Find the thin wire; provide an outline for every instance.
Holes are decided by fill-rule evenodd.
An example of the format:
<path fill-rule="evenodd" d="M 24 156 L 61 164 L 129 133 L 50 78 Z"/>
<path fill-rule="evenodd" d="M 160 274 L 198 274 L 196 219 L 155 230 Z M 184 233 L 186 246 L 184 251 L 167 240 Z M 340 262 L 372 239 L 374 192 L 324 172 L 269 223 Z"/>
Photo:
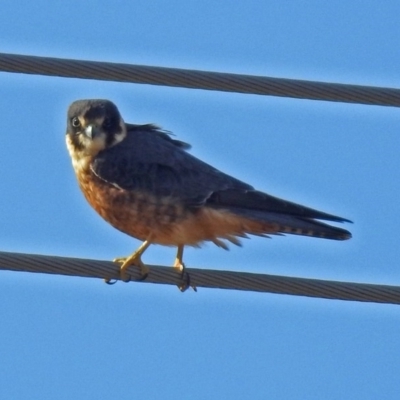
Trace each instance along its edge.
<path fill-rule="evenodd" d="M 396 89 L 316 82 L 189 70 L 144 66 L 17 55 L 0 53 L 0 71 L 114 81 L 160 85 L 244 93 L 248 93 L 298 98 L 391 106 L 400 106 L 400 90 Z M 371 302 L 400 304 L 400 287 L 392 286 L 329 281 L 238 272 L 197 269 L 188 269 L 191 285 L 199 287 L 255 291 L 335 299 Z M 0 252 L 0 269 L 31 272 L 102 278 L 108 280 L 120 280 L 119 266 L 112 262 L 38 255 L 31 255 Z M 150 273 L 144 282 L 175 285 L 182 285 L 180 273 L 170 267 L 150 266 Z M 140 272 L 138 268 L 130 268 L 127 272 L 131 274 L 132 280 L 140 280 Z"/>
<path fill-rule="evenodd" d="M 396 304 L 400 304 L 400 287 L 396 286 L 331 281 L 239 272 L 189 268 L 187 271 L 190 275 L 190 284 L 196 287 L 225 289 L 274 293 L 330 299 Z M 0 252 L 0 269 L 6 270 L 53 274 L 84 277 L 100 278 L 110 280 L 120 280 L 119 265 L 108 261 L 25 254 Z M 170 267 L 156 266 L 151 265 L 147 279 L 140 282 L 173 285 L 179 286 L 182 282 L 180 273 L 175 269 Z M 141 278 L 139 268 L 131 267 L 127 271 L 131 276 L 132 282 Z"/>
<path fill-rule="evenodd" d="M 330 83 L 288 79 L 201 71 L 193 70 L 102 62 L 19 55 L 0 53 L 0 71 L 53 76 L 146 84 L 232 92 L 329 101 L 400 107 L 400 89 Z"/>

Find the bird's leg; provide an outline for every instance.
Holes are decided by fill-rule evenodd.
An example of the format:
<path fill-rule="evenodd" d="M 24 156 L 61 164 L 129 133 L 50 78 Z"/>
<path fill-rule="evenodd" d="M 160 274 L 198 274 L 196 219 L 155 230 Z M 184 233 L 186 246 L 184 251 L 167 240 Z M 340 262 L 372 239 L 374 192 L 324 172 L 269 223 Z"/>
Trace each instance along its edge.
<path fill-rule="evenodd" d="M 177 253 L 174 264 L 174 268 L 177 268 L 181 273 L 182 282 L 181 283 L 178 287 L 180 291 L 185 292 L 183 291 L 187 290 L 191 285 L 194 291 L 197 291 L 196 287 L 190 284 L 190 276 L 186 271 L 185 265 L 183 262 L 183 252 L 184 246 L 182 245 L 178 245 L 177 252 Z"/>
<path fill-rule="evenodd" d="M 149 273 L 149 269 L 141 260 L 141 256 L 150 245 L 151 244 L 150 240 L 145 240 L 141 245 L 134 253 L 127 257 L 116 258 L 112 261 L 119 263 L 122 263 L 120 270 L 121 275 L 121 279 L 125 281 L 129 281 L 130 277 L 126 271 L 129 267 L 133 265 L 139 267 L 141 272 L 141 278 L 138 280 L 145 280 Z"/>

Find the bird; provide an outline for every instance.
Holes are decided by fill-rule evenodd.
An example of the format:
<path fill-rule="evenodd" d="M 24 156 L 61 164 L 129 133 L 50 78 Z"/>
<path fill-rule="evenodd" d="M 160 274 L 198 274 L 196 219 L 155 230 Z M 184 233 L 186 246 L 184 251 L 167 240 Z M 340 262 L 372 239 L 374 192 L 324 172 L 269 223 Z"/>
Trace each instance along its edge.
<path fill-rule="evenodd" d="M 140 257 L 151 244 L 177 247 L 177 252 L 173 266 L 184 275 L 183 251 L 185 246 L 199 247 L 205 242 L 211 242 L 226 250 L 228 242 L 240 246 L 240 238 L 246 238 L 250 235 L 263 236 L 292 234 L 337 240 L 351 239 L 351 232 L 320 221 L 326 221 L 342 223 L 350 220 L 279 198 L 258 190 L 246 183 L 218 170 L 189 153 L 190 145 L 174 138 L 171 132 L 165 130 L 154 124 L 137 124 L 125 123 L 116 105 L 109 100 L 100 99 L 76 100 L 69 106 L 67 114 L 66 144 L 77 180 L 84 197 L 99 215 L 116 229 L 141 241 L 141 246 L 129 256 L 114 259 L 120 266 L 121 279 L 129 280 L 128 267 L 133 266 L 140 267 L 142 280 L 147 277 L 149 270 Z M 190 284 L 188 278 L 180 287 L 183 292 Z"/>

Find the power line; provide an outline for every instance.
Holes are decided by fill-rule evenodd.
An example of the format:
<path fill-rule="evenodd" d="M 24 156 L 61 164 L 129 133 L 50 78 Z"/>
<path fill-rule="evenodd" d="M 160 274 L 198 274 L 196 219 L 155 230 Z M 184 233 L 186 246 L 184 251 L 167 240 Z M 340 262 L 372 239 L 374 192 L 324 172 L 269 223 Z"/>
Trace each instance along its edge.
<path fill-rule="evenodd" d="M 0 53 L 0 71 L 53 76 L 146 84 L 243 93 L 340 102 L 400 107 L 400 89 L 331 83 L 257 76 L 202 71 L 115 63 L 54 58 L 11 54 Z"/>
<path fill-rule="evenodd" d="M 190 275 L 190 281 L 192 285 L 197 287 L 226 289 L 284 294 L 331 299 L 396 304 L 400 304 L 400 287 L 394 286 L 331 281 L 239 272 L 188 268 L 187 271 Z M 119 265 L 108 261 L 13 253 L 0 252 L 0 269 L 6 270 L 53 274 L 119 280 Z M 149 274 L 146 280 L 140 282 L 175 285 L 181 284 L 180 273 L 170 267 L 156 266 L 151 265 Z M 140 270 L 132 266 L 128 271 L 133 281 L 140 279 Z"/>
<path fill-rule="evenodd" d="M 137 83 L 223 91 L 308 99 L 391 106 L 400 106 L 400 89 L 338 84 L 223 73 L 145 66 L 18 55 L 0 53 L 0 71 L 89 79 Z M 189 268 L 191 285 L 198 287 L 242 290 L 285 294 L 334 299 L 384 303 L 400 304 L 400 287 L 393 286 L 330 281 L 228 271 L 197 269 Z M 120 280 L 119 265 L 105 261 L 0 252 L 0 269 Z M 150 266 L 149 277 L 143 282 L 176 285 L 182 284 L 180 274 L 171 267 Z M 139 269 L 133 267 L 128 271 L 134 281 L 140 278 Z"/>

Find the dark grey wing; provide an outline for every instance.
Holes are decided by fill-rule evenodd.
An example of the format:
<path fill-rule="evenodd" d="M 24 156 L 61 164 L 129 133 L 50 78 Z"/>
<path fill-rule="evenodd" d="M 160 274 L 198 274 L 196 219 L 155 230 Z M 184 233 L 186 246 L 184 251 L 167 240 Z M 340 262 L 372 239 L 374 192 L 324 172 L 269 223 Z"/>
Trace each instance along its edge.
<path fill-rule="evenodd" d="M 184 151 L 190 146 L 174 139 L 166 132 L 153 125 L 134 125 L 128 124 L 128 136 L 120 143 L 99 153 L 92 162 L 91 167 L 93 171 L 97 176 L 113 185 L 122 189 L 136 191 L 145 191 L 156 196 L 171 196 L 188 206 L 196 207 L 202 204 L 215 192 L 228 189 L 247 190 L 253 190 L 251 186 L 221 172 Z"/>
<path fill-rule="evenodd" d="M 350 220 L 310 208 L 291 202 L 278 198 L 256 190 L 246 190 L 229 189 L 213 193 L 206 203 L 217 208 L 220 207 L 243 208 L 260 211 L 271 212 L 305 218 L 318 219 L 339 222 L 351 222 Z"/>
<path fill-rule="evenodd" d="M 149 132 L 154 135 L 169 142 L 182 149 L 187 150 L 191 148 L 191 145 L 182 141 L 174 139 L 170 136 L 175 136 L 172 132 L 165 130 L 155 124 L 148 124 L 142 125 L 125 123 L 128 132 L 137 132 L 144 131 Z"/>
<path fill-rule="evenodd" d="M 189 146 L 184 143 L 173 139 L 168 133 L 160 130 L 154 125 L 129 125 L 128 136 L 121 143 L 99 153 L 92 163 L 92 169 L 97 176 L 115 186 L 127 190 L 144 191 L 156 196 L 170 196 L 189 207 L 197 207 L 204 204 L 210 207 L 229 210 L 233 213 L 255 220 L 275 223 L 286 228 L 294 228 L 293 232 L 286 229 L 281 232 L 311 235 L 312 230 L 316 236 L 334 239 L 345 239 L 351 236 L 348 231 L 321 223 L 314 219 L 341 222 L 351 222 L 346 219 L 274 197 L 256 190 L 251 186 L 219 171 L 211 166 L 194 157 L 184 150 Z"/>

